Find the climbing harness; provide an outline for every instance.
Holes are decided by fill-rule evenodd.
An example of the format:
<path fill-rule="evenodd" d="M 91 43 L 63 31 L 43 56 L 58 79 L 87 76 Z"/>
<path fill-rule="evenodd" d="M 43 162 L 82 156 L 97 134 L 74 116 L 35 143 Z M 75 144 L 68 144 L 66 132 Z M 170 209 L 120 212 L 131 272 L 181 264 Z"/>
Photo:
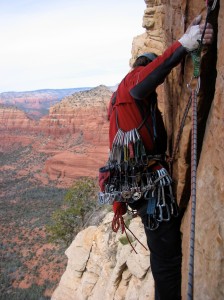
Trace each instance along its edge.
<path fill-rule="evenodd" d="M 191 81 L 188 85 L 189 90 L 190 88 L 191 94 L 190 98 L 192 103 L 192 122 L 191 145 L 191 215 L 190 236 L 190 248 L 189 263 L 188 282 L 187 299 L 192 300 L 193 298 L 194 269 L 194 252 L 195 230 L 195 226 L 196 204 L 196 183 L 197 161 L 197 98 L 198 92 L 200 88 L 200 74 L 201 52 L 203 44 L 203 40 L 210 13 L 215 9 L 218 0 L 212 1 L 206 0 L 207 8 L 207 12 L 205 24 L 200 43 L 199 44 L 199 48 L 195 51 L 193 51 L 192 56 L 193 64 L 194 68 L 192 80 L 195 79 L 197 80 L 197 87 L 193 90 L 191 86 Z"/>

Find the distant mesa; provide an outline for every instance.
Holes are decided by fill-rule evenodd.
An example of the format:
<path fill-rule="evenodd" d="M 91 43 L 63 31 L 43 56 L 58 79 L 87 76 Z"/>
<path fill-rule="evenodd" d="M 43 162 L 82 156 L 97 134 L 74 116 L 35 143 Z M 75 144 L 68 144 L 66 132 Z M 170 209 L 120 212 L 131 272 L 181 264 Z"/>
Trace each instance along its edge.
<path fill-rule="evenodd" d="M 7 106 L 13 106 L 18 108 L 22 110 L 26 113 L 32 118 L 37 120 L 48 113 L 50 107 L 59 102 L 65 97 L 72 94 L 80 91 L 89 90 L 91 87 L 85 87 L 81 88 L 59 89 L 44 89 L 32 91 L 16 92 L 8 92 L 0 93 L 0 103 L 1 103 Z"/>
<path fill-rule="evenodd" d="M 15 107 L 25 112 L 30 118 L 37 120 L 44 116 L 48 114 L 50 107 L 51 107 L 58 103 L 64 98 L 73 94 L 90 90 L 91 91 L 97 91 L 98 88 L 102 90 L 102 86 L 112 91 L 116 89 L 117 85 L 109 87 L 104 86 L 103 84 L 98 87 L 93 87 L 95 88 L 89 87 L 74 88 L 62 89 L 43 89 L 32 91 L 28 91 L 16 92 L 12 91 L 0 93 L 0 104 L 4 105 L 8 107 Z"/>

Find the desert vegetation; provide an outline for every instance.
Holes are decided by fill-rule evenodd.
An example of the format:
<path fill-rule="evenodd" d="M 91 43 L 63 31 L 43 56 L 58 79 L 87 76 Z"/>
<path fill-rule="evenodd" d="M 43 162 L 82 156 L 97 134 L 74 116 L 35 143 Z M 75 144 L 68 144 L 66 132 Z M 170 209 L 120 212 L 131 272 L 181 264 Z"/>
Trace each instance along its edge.
<path fill-rule="evenodd" d="M 59 207 L 66 192 L 66 190 L 55 186 L 52 181 L 47 187 L 42 184 L 35 178 L 35 173 L 40 171 L 37 167 L 34 173 L 30 166 L 37 165 L 41 168 L 45 159 L 44 155 L 40 155 L 33 158 L 32 147 L 20 147 L 8 153 L 1 154 L 0 158 L 1 176 L 0 215 L 0 267 L 1 271 L 0 278 L 0 299 L 48 299 L 52 291 L 58 282 L 59 277 L 64 270 L 66 259 L 64 252 L 65 247 L 62 243 L 59 247 L 51 244 L 47 241 L 46 224 L 50 222 L 50 217 L 54 210 Z M 19 175 L 23 169 L 28 169 L 23 175 Z"/>
<path fill-rule="evenodd" d="M 59 208 L 65 195 L 67 190 L 63 188 L 58 188 L 55 182 L 48 180 L 47 185 L 38 180 L 36 176 L 41 172 L 46 156 L 44 153 L 34 153 L 31 145 L 24 147 L 16 145 L 18 147 L 12 147 L 12 150 L 6 153 L 4 152 L 0 154 L 0 229 L 0 299 L 17 299 L 21 300 L 26 299 L 48 299 L 58 282 L 60 277 L 64 270 L 66 262 L 66 258 L 64 254 L 65 244 L 55 245 L 48 242 L 46 230 L 46 225 L 50 223 L 52 214 L 55 209 Z"/>
<path fill-rule="evenodd" d="M 97 210 L 100 210 L 101 208 L 98 204 L 96 197 L 98 189 L 96 182 L 96 180 L 89 178 L 81 178 L 75 182 L 73 186 L 68 190 L 64 198 L 63 204 L 61 208 L 56 210 L 52 215 L 52 219 L 53 223 L 47 226 L 47 232 L 49 233 L 51 242 L 64 242 L 68 246 L 72 241 L 77 233 L 88 225 L 92 224 L 95 216 L 92 215 L 97 214 Z"/>
<path fill-rule="evenodd" d="M 99 211 L 103 209 L 97 204 L 97 194 L 98 188 L 96 179 L 84 178 L 77 179 L 73 186 L 69 188 L 58 187 L 58 183 L 47 178 L 45 183 L 39 179 L 45 162 L 48 156 L 44 153 L 40 152 L 35 152 L 31 145 L 25 146 L 20 146 L 16 145 L 10 152 L 2 152 L 0 155 L 0 185 L 1 189 L 0 198 L 0 267 L 1 271 L 0 276 L 0 299 L 21 300 L 42 300 L 49 299 L 53 291 L 59 282 L 61 276 L 65 270 L 67 259 L 64 252 L 75 236 L 81 229 L 89 225 L 94 225 L 98 224 L 100 216 Z"/>

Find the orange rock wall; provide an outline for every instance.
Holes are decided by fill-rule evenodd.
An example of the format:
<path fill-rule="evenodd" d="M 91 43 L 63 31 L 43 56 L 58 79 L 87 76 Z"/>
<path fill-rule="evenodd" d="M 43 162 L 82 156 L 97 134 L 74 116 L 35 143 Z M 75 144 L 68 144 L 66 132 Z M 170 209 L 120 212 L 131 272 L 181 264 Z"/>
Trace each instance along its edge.
<path fill-rule="evenodd" d="M 224 163 L 222 155 L 224 149 L 223 138 L 224 105 L 223 96 L 223 57 L 220 53 L 224 42 L 223 37 L 222 21 L 224 10 L 224 4 L 217 1 L 216 8 L 209 17 L 209 21 L 213 26 L 215 33 L 215 37 L 213 45 L 203 50 L 203 56 L 201 64 L 201 85 L 198 97 L 198 160 L 197 183 L 197 203 L 195 249 L 195 263 L 194 296 L 196 300 L 209 299 L 224 299 L 223 285 L 224 275 L 223 255 L 224 251 L 223 243 L 224 237 L 223 214 L 224 198 L 223 189 Z M 147 32 L 135 38 L 133 43 L 131 64 L 140 52 L 151 51 L 160 54 L 174 41 L 180 37 L 193 19 L 200 13 L 205 20 L 206 9 L 205 1 L 184 0 L 180 1 L 145 0 L 146 8 L 143 19 L 143 25 Z M 188 55 L 181 64 L 173 70 L 159 91 L 161 105 L 168 133 L 168 147 L 170 154 L 172 151 L 184 110 L 190 95 L 190 91 L 187 86 L 191 79 L 193 72 L 191 59 Z M 187 118 L 174 164 L 174 177 L 178 199 L 178 201 L 183 209 L 187 208 L 182 224 L 183 238 L 183 299 L 186 299 L 188 275 L 190 208 L 189 200 L 190 196 L 190 157 L 191 111 Z M 193 81 L 191 87 L 196 88 Z"/>

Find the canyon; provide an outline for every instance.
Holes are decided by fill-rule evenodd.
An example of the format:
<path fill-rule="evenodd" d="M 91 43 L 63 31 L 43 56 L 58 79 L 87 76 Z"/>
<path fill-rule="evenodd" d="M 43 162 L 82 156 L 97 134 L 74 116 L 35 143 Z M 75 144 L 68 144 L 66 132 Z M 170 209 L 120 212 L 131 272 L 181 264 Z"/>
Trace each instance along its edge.
<path fill-rule="evenodd" d="M 224 172 L 223 149 L 223 113 L 224 109 L 223 94 L 223 58 L 221 51 L 224 42 L 221 24 L 224 11 L 224 5 L 219 1 L 214 1 L 216 4 L 208 20 L 213 26 L 215 35 L 213 45 L 203 48 L 200 72 L 200 89 L 198 95 L 198 120 L 197 197 L 194 254 L 194 299 L 200 300 L 223 299 L 224 295 L 223 288 L 224 275 L 223 270 L 224 230 L 223 223 L 224 190 L 223 181 Z M 132 244 L 138 248 L 138 255 L 134 254 L 132 248 L 121 241 L 126 237 L 112 232 L 111 225 L 112 215 L 108 214 L 99 227 L 90 227 L 81 232 L 66 251 L 68 262 L 66 270 L 61 279 L 59 285 L 52 295 L 52 300 L 91 300 L 102 299 L 149 300 L 154 300 L 154 285 L 150 269 L 149 258 L 149 253 L 143 251 L 135 238 Z M 200 13 L 205 21 L 206 13 L 206 4 L 211 2 L 186 0 L 179 1 L 145 0 L 146 8 L 143 14 L 142 26 L 146 29 L 144 34 L 133 38 L 131 64 L 141 52 L 155 52 L 158 56 L 174 41 L 181 37 L 195 17 Z M 182 299 L 187 300 L 190 245 L 191 205 L 191 136 L 192 116 L 188 113 L 178 149 L 173 165 L 173 177 L 178 203 L 185 212 L 181 225 L 182 237 L 183 260 L 182 269 Z M 183 62 L 172 71 L 158 92 L 161 99 L 162 109 L 168 135 L 168 154 L 172 154 L 181 121 L 190 96 L 190 90 L 196 88 L 196 84 L 192 77 L 193 71 L 191 56 L 187 55 Z M 144 244 L 144 237 L 139 219 L 132 219 L 130 226 Z"/>
<path fill-rule="evenodd" d="M 0 225 L 1 279 L 0 292 L 3 298 L 9 295 L 20 295 L 21 299 L 29 298 L 33 293 L 48 300 L 59 281 L 68 260 L 64 254 L 65 244 L 56 245 L 49 242 L 46 227 L 50 222 L 52 213 L 61 206 L 66 192 L 73 184 L 76 179 L 83 176 L 97 178 L 99 167 L 106 162 L 108 154 L 108 131 L 107 106 L 112 93 L 111 89 L 104 86 L 99 86 L 90 90 L 77 92 L 64 98 L 57 104 L 51 106 L 48 114 L 38 119 L 32 118 L 29 114 L 18 108 L 7 104 L 0 104 L 0 196 Z"/>
<path fill-rule="evenodd" d="M 16 190 L 15 181 L 20 188 L 19 179 L 26 183 L 21 207 L 27 208 L 25 202 L 31 195 L 34 190 L 29 190 L 29 184 L 39 187 L 54 187 L 58 189 L 48 200 L 54 200 L 54 208 L 60 206 L 65 188 L 71 186 L 74 180 L 80 176 L 97 177 L 99 167 L 106 162 L 108 154 L 108 130 L 107 107 L 112 91 L 104 86 L 100 86 L 93 89 L 68 96 L 50 108 L 49 114 L 35 120 L 17 108 L 1 106 L 0 111 L 1 156 L 2 188 L 0 203 L 4 224 L 8 223 L 10 228 L 15 228 L 16 223 L 9 212 L 20 203 L 19 197 L 14 198 L 24 187 Z M 224 194 L 223 178 L 224 174 L 223 145 L 223 115 L 224 110 L 223 93 L 223 58 L 220 51 L 224 42 L 221 24 L 224 11 L 223 3 L 218 2 L 209 19 L 215 31 L 215 37 L 212 46 L 203 48 L 201 67 L 201 83 L 198 95 L 198 143 L 197 196 L 194 277 L 194 296 L 196 300 L 213 299 L 220 300 L 224 298 L 223 289 L 224 271 L 223 262 L 224 239 L 223 216 Z M 112 213 L 108 213 L 99 226 L 90 226 L 79 233 L 65 253 L 68 260 L 66 269 L 63 275 L 63 267 L 58 272 L 57 283 L 62 278 L 53 293 L 54 286 L 48 293 L 53 300 L 85 300 L 103 299 L 152 300 L 154 296 L 154 287 L 149 260 L 149 251 L 144 250 L 132 236 L 138 254 L 134 254 L 129 244 L 124 243 L 124 236 L 120 233 L 113 233 L 111 227 Z M 182 35 L 195 16 L 200 12 L 205 20 L 206 12 L 205 1 L 181 0 L 183 1 L 145 0 L 146 8 L 144 12 L 142 25 L 145 29 L 145 33 L 133 38 L 131 64 L 139 53 L 150 51 L 159 55 L 174 41 Z M 191 217 L 190 176 L 191 166 L 191 116 L 189 112 L 186 121 L 173 167 L 173 176 L 178 202 L 185 211 L 182 223 L 183 244 L 182 291 L 183 299 L 186 299 L 188 278 L 189 258 L 189 241 Z M 192 58 L 188 55 L 182 63 L 174 69 L 158 90 L 160 104 L 168 134 L 168 154 L 172 153 L 183 114 L 190 95 L 187 84 L 192 80 Z M 146 243 L 143 229 L 139 218 L 130 220 L 130 227 L 144 245 Z M 45 263 L 52 277 L 57 273 L 56 264 L 51 251 L 48 257 L 52 257 L 52 265 Z M 28 287 L 34 280 L 33 276 L 30 281 L 21 277 L 20 283 L 15 279 L 15 287 Z M 42 214 L 46 210 L 53 211 L 53 206 L 47 209 L 40 200 L 31 207 L 35 212 L 35 204 Z M 33 231 L 39 238 L 45 235 L 43 223 L 40 232 Z M 15 236 L 13 241 L 3 239 L 2 248 L 7 244 L 15 243 Z M 36 224 L 40 217 L 30 216 L 30 222 Z M 5 225 L 1 231 L 4 237 L 9 233 Z M 61 257 L 59 264 L 65 266 L 65 258 Z M 44 256 L 44 252 L 39 251 L 39 258 Z M 42 274 L 47 278 L 46 268 Z M 21 218 L 20 226 L 26 221 Z M 16 243 L 22 243 L 17 236 Z M 31 232 L 26 231 L 26 239 Z M 24 252 L 24 260 L 29 258 Z M 57 192 L 61 196 L 57 199 Z"/>
<path fill-rule="evenodd" d="M 19 145 L 24 146 L 32 145 L 35 150 L 48 155 L 44 170 L 52 180 L 60 178 L 61 182 L 67 185 L 71 183 L 76 178 L 82 176 L 97 176 L 100 165 L 106 163 L 108 152 L 108 131 L 107 108 L 112 92 L 110 89 L 104 86 L 100 86 L 86 91 L 78 92 L 64 98 L 58 103 L 49 108 L 49 114 L 42 117 L 38 120 L 34 120 L 25 112 L 15 107 L 0 106 L 0 126 L 1 142 L 0 151 L 3 152 L 14 149 Z"/>

